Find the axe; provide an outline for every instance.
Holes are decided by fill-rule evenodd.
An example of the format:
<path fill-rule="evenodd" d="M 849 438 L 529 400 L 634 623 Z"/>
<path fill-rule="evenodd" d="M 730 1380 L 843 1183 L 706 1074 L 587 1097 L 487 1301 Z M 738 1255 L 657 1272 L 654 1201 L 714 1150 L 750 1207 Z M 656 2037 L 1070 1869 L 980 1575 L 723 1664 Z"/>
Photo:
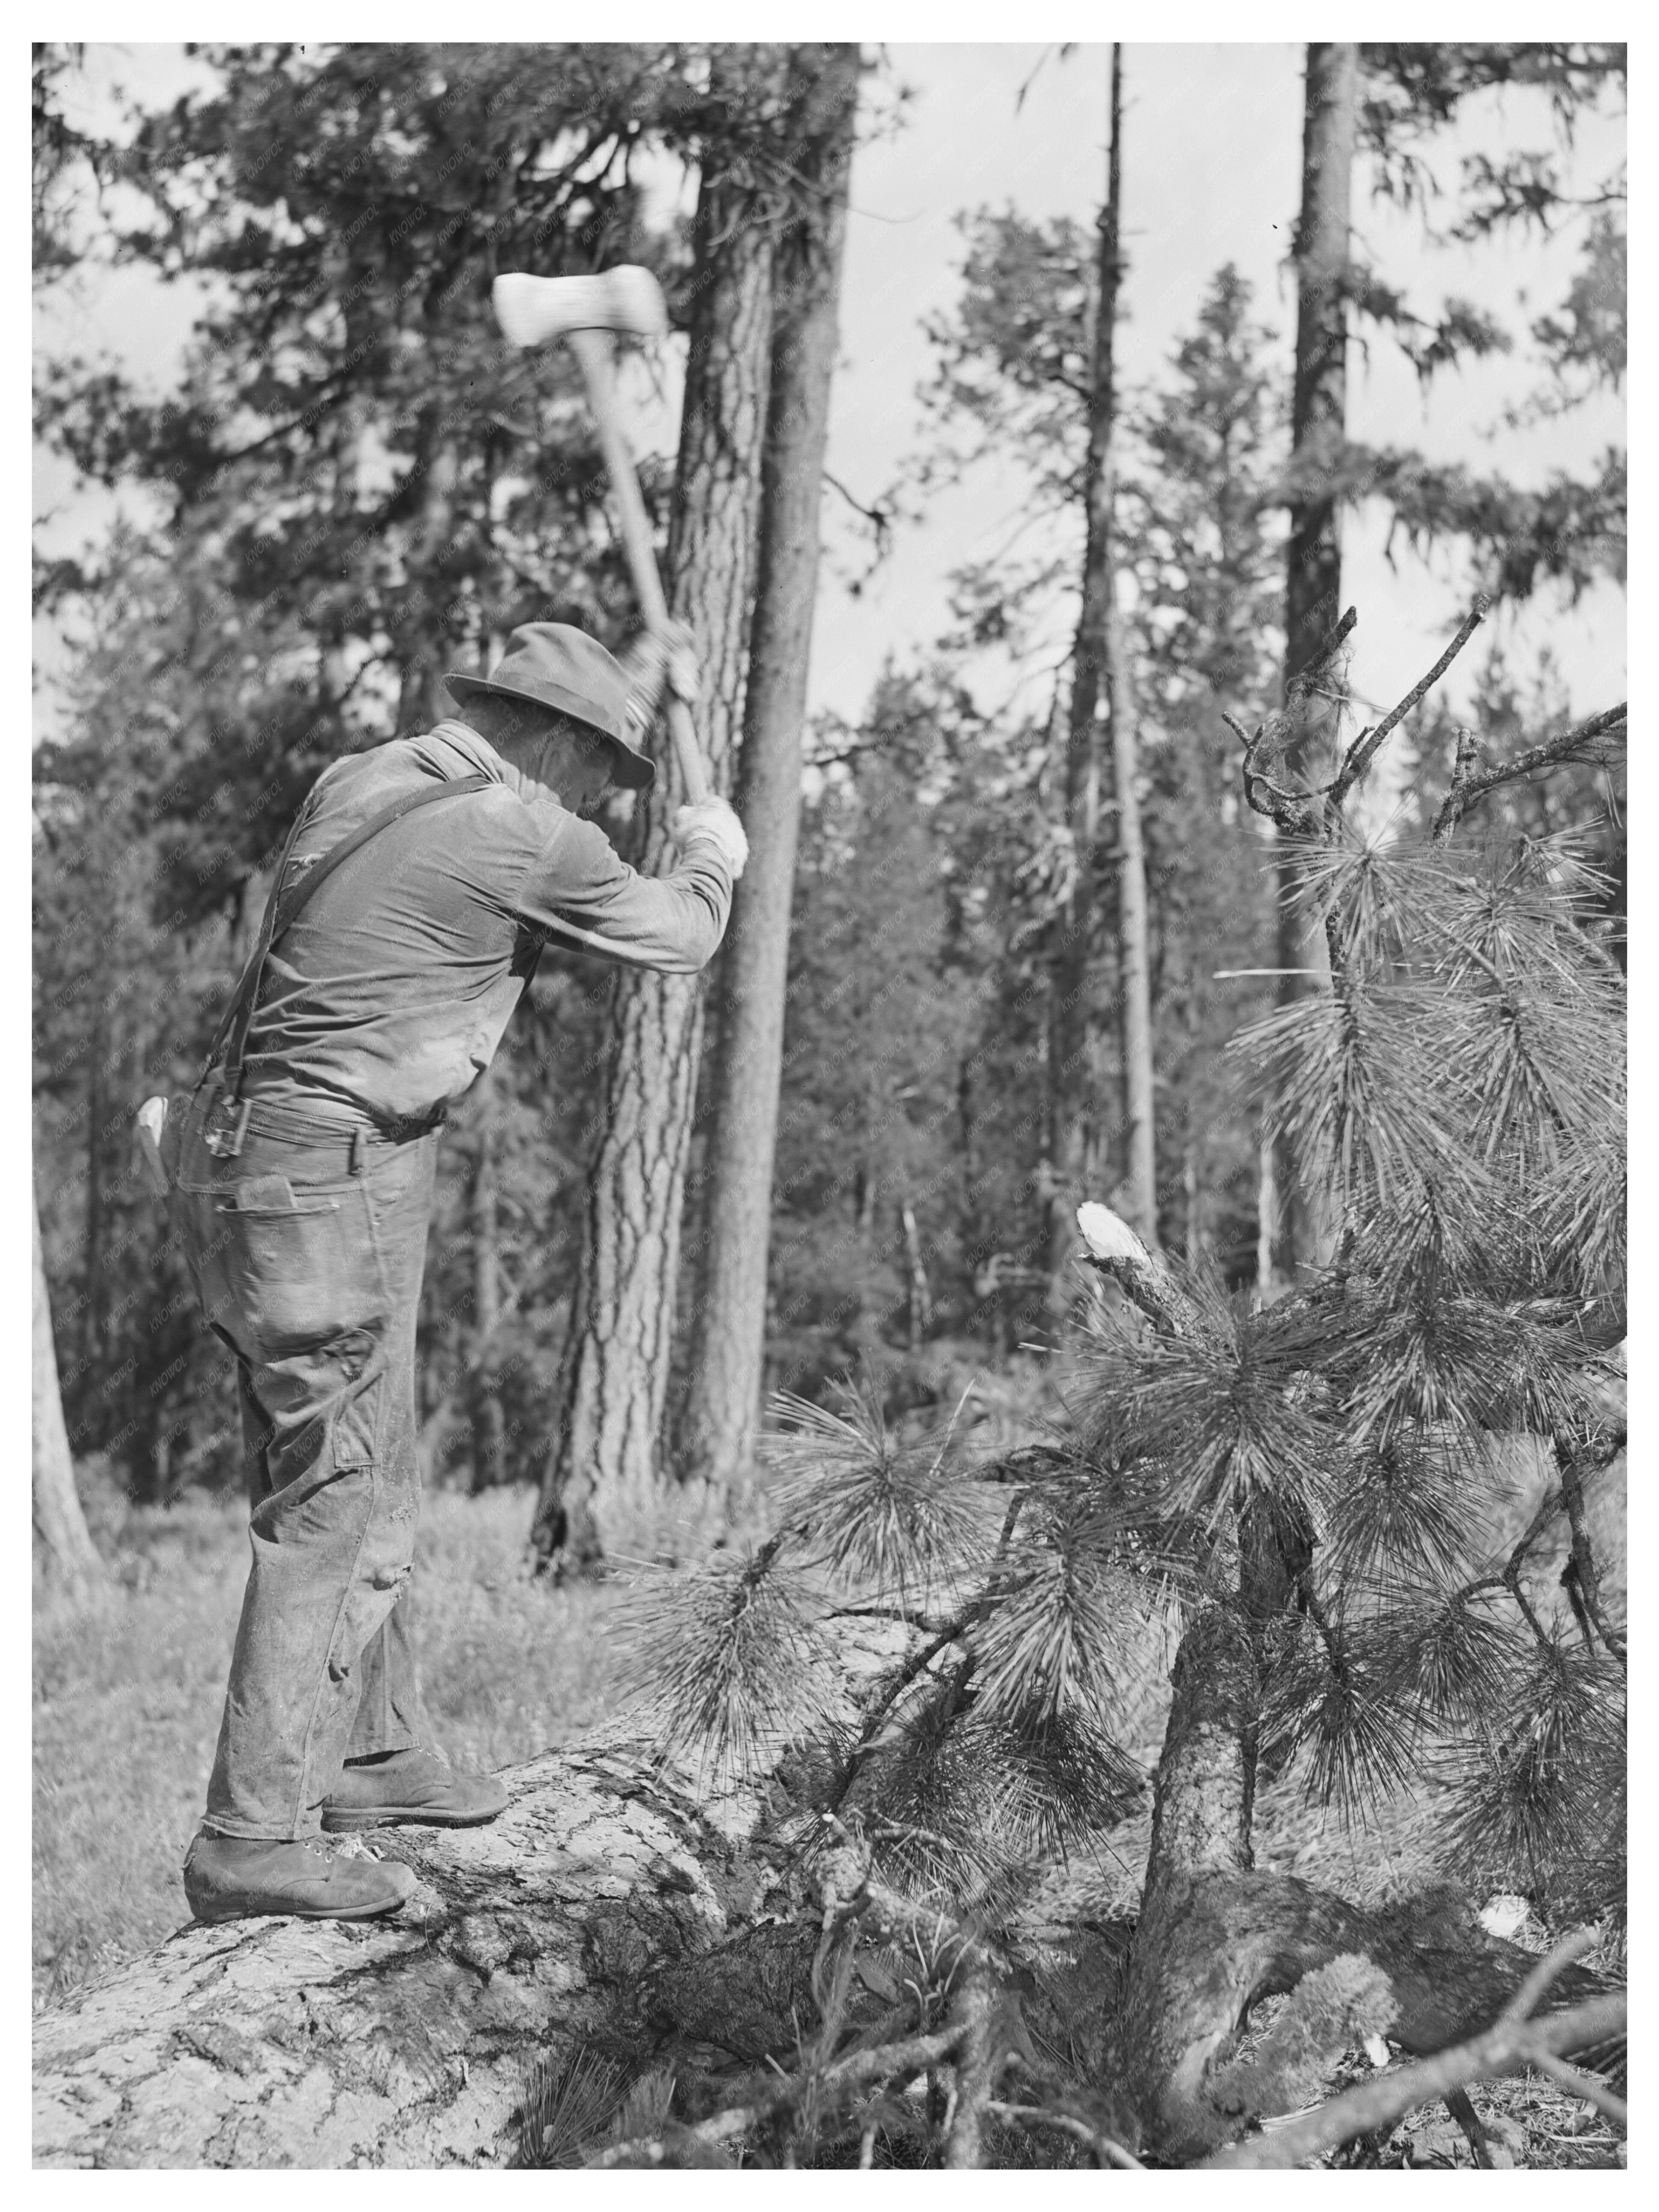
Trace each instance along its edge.
<path fill-rule="evenodd" d="M 620 508 L 623 540 L 635 589 L 648 626 L 659 633 L 668 623 L 668 613 L 651 543 L 650 527 L 617 410 L 610 332 L 620 331 L 643 336 L 664 335 L 669 326 L 663 296 L 656 278 L 643 266 L 624 264 L 600 273 L 549 278 L 519 272 L 499 276 L 492 287 L 492 303 L 499 325 L 510 343 L 526 349 L 566 339 L 578 360 L 596 423 L 610 482 Z M 694 804 L 708 796 L 709 786 L 688 705 L 671 692 L 669 702 L 670 729 L 688 798 Z"/>

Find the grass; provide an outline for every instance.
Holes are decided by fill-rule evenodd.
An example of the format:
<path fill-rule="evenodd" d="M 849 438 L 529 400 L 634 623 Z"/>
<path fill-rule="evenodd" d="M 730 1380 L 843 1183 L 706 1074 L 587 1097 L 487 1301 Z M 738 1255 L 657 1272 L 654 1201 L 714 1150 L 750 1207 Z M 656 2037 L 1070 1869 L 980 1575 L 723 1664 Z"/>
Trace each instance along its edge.
<path fill-rule="evenodd" d="M 34 1638 L 33 1969 L 36 2002 L 45 2002 L 158 1942 L 187 1918 L 179 1869 L 204 1802 L 247 1561 L 245 1510 L 234 1500 L 189 1495 L 168 1510 L 102 1506 L 93 1519 L 112 1563 L 112 1585 L 87 1612 L 72 1615 L 48 1597 L 37 1598 Z M 611 1696 L 605 1622 L 623 1594 L 617 1585 L 555 1590 L 532 1577 L 523 1555 L 534 1501 L 526 1488 L 470 1499 L 452 1490 L 428 1493 L 415 1579 L 424 1698 L 437 1742 L 459 1763 L 498 1768 L 557 1746 L 603 1714 Z"/>

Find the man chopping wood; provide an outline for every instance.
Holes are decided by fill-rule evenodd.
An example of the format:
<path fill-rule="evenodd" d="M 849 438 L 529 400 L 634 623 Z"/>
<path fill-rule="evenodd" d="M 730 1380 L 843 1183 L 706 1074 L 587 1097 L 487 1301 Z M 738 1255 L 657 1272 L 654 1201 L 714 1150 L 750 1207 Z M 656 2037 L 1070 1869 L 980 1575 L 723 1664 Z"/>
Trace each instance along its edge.
<path fill-rule="evenodd" d="M 538 623 L 520 629 L 489 678 L 449 676 L 458 717 L 334 763 L 311 790 L 284 850 L 258 943 L 193 1097 L 167 1121 L 160 1146 L 173 1217 L 210 1325 L 236 1356 L 251 1503 L 252 1557 L 204 1823 L 185 1861 L 185 1889 L 199 1920 L 267 1913 L 356 1919 L 395 1910 L 416 1886 L 409 1869 L 330 1839 L 392 1824 L 474 1825 L 495 1818 L 507 1801 L 495 1778 L 452 1767 L 423 1735 L 408 1595 L 419 1501 L 414 1385 L 416 1326 L 439 1134 L 447 1110 L 488 1066 L 545 941 L 572 943 L 613 961 L 685 974 L 702 969 L 721 940 L 747 846 L 735 814 L 717 797 L 683 807 L 672 823 L 679 864 L 653 880 L 624 865 L 589 814 L 614 787 L 647 788 L 655 769 L 636 745 L 663 680 L 688 704 L 696 678 L 686 634 L 657 631 L 628 668 L 576 628 Z"/>

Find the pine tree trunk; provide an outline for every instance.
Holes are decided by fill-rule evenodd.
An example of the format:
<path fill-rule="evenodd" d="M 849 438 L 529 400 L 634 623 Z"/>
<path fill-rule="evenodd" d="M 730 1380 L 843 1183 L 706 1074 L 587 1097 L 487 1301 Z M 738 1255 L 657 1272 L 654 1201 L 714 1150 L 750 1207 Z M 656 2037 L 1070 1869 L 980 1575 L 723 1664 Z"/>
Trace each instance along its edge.
<path fill-rule="evenodd" d="M 1292 505 L 1287 562 L 1285 684 L 1309 665 L 1340 612 L 1340 513 L 1328 483 L 1345 437 L 1347 313 L 1345 284 L 1348 265 L 1352 169 L 1358 122 L 1359 50 L 1354 44 L 1310 44 L 1307 52 L 1302 202 L 1296 244 L 1298 306 L 1292 410 L 1292 466 L 1303 488 Z M 1279 1205 L 1279 1272 L 1288 1278 L 1300 1261 L 1321 1261 L 1330 1242 L 1328 1225 L 1305 1191 L 1290 1147 L 1282 1142 L 1276 1148 L 1274 1178 Z M 1277 993 L 1281 1006 L 1329 984 L 1322 933 L 1305 931 L 1285 903 L 1297 880 L 1295 861 L 1281 854 L 1276 868 L 1279 902 L 1276 963 L 1282 972 Z M 1316 714 L 1284 762 L 1288 783 L 1328 781 L 1334 729 L 1330 717 Z"/>
<path fill-rule="evenodd" d="M 434 428 L 422 446 L 427 470 L 420 497 L 420 518 L 410 557 L 413 585 L 408 605 L 400 611 L 410 634 L 404 653 L 398 720 L 399 732 L 409 732 L 429 728 L 446 711 L 441 678 L 447 661 L 443 592 L 436 586 L 439 569 L 454 528 L 455 492 L 459 476 L 459 453 L 456 438 Z"/>
<path fill-rule="evenodd" d="M 483 1098 L 471 1194 L 471 1228 L 474 1274 L 473 1324 L 474 1365 L 468 1389 L 472 1446 L 471 1491 L 475 1494 L 505 1480 L 505 1428 L 497 1382 L 498 1349 L 494 1339 L 501 1320 L 498 1216 L 496 1197 L 496 1105 L 493 1092 Z M 490 1079 L 488 1073 L 479 1080 L 487 1086 Z"/>
<path fill-rule="evenodd" d="M 1074 857 L 1073 881 L 1052 968 L 1049 1116 L 1048 1264 L 1051 1312 L 1063 1316 L 1072 1297 L 1076 1206 L 1100 1188 L 1104 1168 L 1099 1126 L 1106 1087 L 1104 1037 L 1090 948 L 1100 888 L 1097 862 L 1103 766 L 1098 706 L 1112 691 L 1114 576 L 1112 541 L 1115 476 L 1112 441 L 1115 407 L 1114 347 L 1122 266 L 1120 246 L 1121 46 L 1113 46 L 1108 191 L 1099 219 L 1098 278 L 1083 489 L 1085 519 L 1085 560 L 1066 731 L 1065 805 Z M 1133 755 L 1127 715 L 1114 718 L 1114 743 L 1121 730 Z M 1127 969 L 1123 977 L 1126 1026 L 1130 988 Z"/>
<path fill-rule="evenodd" d="M 680 1249 L 680 1218 L 702 1036 L 702 980 L 625 969 L 617 975 L 599 1112 L 602 1138 L 588 1184 L 583 1247 L 562 1380 L 562 1418 L 533 1533 L 537 1548 L 569 1572 L 598 1565 L 647 1524 L 660 1497 L 659 1447 L 669 1374 Z M 710 98 L 734 118 L 732 137 L 706 154 L 696 222 L 694 298 L 669 562 L 671 613 L 694 630 L 702 675 L 698 732 L 715 789 L 730 790 L 742 726 L 770 356 L 773 240 L 766 208 L 747 177 L 737 119 L 779 71 L 775 49 L 724 46 L 715 49 Z M 641 867 L 657 873 L 672 861 L 666 823 L 684 797 L 665 746 L 648 807 Z"/>
<path fill-rule="evenodd" d="M 1138 791 L 1138 730 L 1132 678 L 1121 620 L 1113 611 L 1109 630 L 1112 744 L 1118 830 L 1117 875 L 1121 980 L 1120 1035 L 1126 1109 L 1124 1203 L 1120 1210 L 1150 1247 L 1158 1243 L 1155 1100 L 1152 1020 L 1150 923 L 1141 819 Z"/>
<path fill-rule="evenodd" d="M 801 770 L 801 744 L 818 559 L 821 484 L 837 333 L 838 295 L 860 69 L 858 45 L 792 48 L 791 69 L 805 77 L 793 164 L 811 214 L 781 240 L 774 265 L 771 378 L 763 471 L 758 575 L 737 799 L 751 851 L 738 890 L 719 975 L 719 1044 L 702 1201 L 703 1231 L 687 1397 L 678 1435 L 683 1475 L 725 1493 L 748 1462 L 758 1420 L 764 1346 L 768 1256 Z"/>
<path fill-rule="evenodd" d="M 49 1573 L 72 1595 L 81 1595 L 102 1577 L 102 1565 L 93 1545 L 76 1487 L 72 1460 L 64 1414 L 40 1223 L 38 1194 L 32 1189 L 32 1475 L 33 1524 Z"/>
<path fill-rule="evenodd" d="M 101 1359 L 106 1286 L 104 1258 L 104 1202 L 101 1135 L 106 1110 L 105 1075 L 109 1012 L 108 993 L 100 989 L 92 1018 L 91 1046 L 88 1052 L 86 1147 L 86 1182 L 82 1268 L 85 1291 L 85 1306 L 81 1356 L 83 1362 L 94 1364 Z M 109 1432 L 107 1420 L 99 1424 L 103 1433 Z"/>

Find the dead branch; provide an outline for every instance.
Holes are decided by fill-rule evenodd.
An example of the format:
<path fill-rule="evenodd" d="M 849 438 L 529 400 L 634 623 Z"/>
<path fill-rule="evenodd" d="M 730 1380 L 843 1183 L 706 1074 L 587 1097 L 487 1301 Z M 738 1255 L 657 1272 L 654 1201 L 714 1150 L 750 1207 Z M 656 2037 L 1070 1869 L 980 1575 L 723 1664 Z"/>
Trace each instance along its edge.
<path fill-rule="evenodd" d="M 987 2106 L 988 2112 L 1000 2118 L 1016 2121 L 1029 2126 L 1043 2125 L 1073 2136 L 1093 2153 L 1097 2166 L 1109 2166 L 1126 2170 L 1146 2171 L 1141 2161 L 1121 2144 L 1073 2114 L 1040 2106 L 992 2100 Z"/>
<path fill-rule="evenodd" d="M 1595 2106 L 1607 2118 L 1623 2126 L 1628 2127 L 1629 2109 L 1627 2103 L 1596 2075 L 1586 2073 L 1551 2055 L 1540 2052 L 1532 2063 L 1566 2092 Z"/>
<path fill-rule="evenodd" d="M 1593 1928 L 1582 1928 L 1559 1941 L 1528 1974 L 1498 2016 L 1498 2027 L 1518 2026 L 1531 2018 L 1540 2001 L 1568 1967 L 1595 1948 L 1598 1935 Z"/>
<path fill-rule="evenodd" d="M 1346 610 L 1299 672 L 1291 678 L 1286 687 L 1287 705 L 1296 706 L 1304 700 L 1317 686 L 1330 663 L 1358 623 L 1357 608 L 1351 606 Z"/>
<path fill-rule="evenodd" d="M 869 525 L 872 532 L 876 561 L 884 559 L 890 541 L 896 511 L 890 503 L 867 504 L 859 500 L 838 477 L 827 469 L 822 471 L 823 481 L 846 501 L 848 506 Z"/>
<path fill-rule="evenodd" d="M 1001 2053 L 994 2047 L 994 2006 L 993 1989 L 982 1975 L 969 1976 L 953 2000 L 951 2017 L 959 2036 L 955 2107 L 944 2142 L 942 2164 L 946 2170 L 969 2171 L 981 2165 L 982 2124 L 990 2099 Z"/>
<path fill-rule="evenodd" d="M 1581 1443 L 1569 1436 L 1558 1434 L 1554 1440 L 1555 1455 L 1561 1478 L 1561 1494 L 1567 1511 L 1571 1540 L 1571 1554 L 1563 1575 L 1570 1598 L 1574 1598 L 1614 1658 L 1623 1666 L 1628 1655 L 1626 1638 L 1608 1625 L 1600 1601 L 1600 1585 L 1592 1543 L 1585 1521 L 1583 1487 L 1585 1478 L 1607 1466 L 1624 1446 L 1625 1431 L 1622 1424 Z"/>
<path fill-rule="evenodd" d="M 1552 739 L 1546 740 L 1508 761 L 1478 773 L 1473 772 L 1474 741 L 1469 740 L 1468 772 L 1461 778 L 1455 766 L 1452 786 L 1437 816 L 1431 832 L 1431 842 L 1441 845 L 1449 838 L 1468 808 L 1492 791 L 1534 773 L 1579 762 L 1600 763 L 1613 747 L 1614 733 L 1627 730 L 1627 702 L 1621 702 Z M 1464 763 L 1464 738 L 1460 733 L 1457 766 Z"/>
<path fill-rule="evenodd" d="M 878 2080 L 905 2078 L 951 2059 L 965 2032 L 966 2022 L 959 2019 L 937 2032 L 856 2052 L 823 2069 L 787 2075 L 765 2085 L 745 2102 L 723 2109 L 702 2121 L 674 2131 L 666 2146 L 662 2137 L 636 2137 L 605 2148 L 586 2163 L 591 2169 L 662 2163 L 666 2150 L 681 2145 L 714 2148 L 746 2132 L 809 2094 L 826 2103 Z"/>
<path fill-rule="evenodd" d="M 1297 2167 L 1362 2135 L 1392 2125 L 1416 2107 L 1476 2081 L 1501 2078 L 1535 2064 L 1547 2072 L 1562 2051 L 1580 2049 L 1626 2032 L 1627 1996 L 1620 1990 L 1538 2021 L 1511 2019 L 1512 2006 L 1485 2034 L 1417 2063 L 1382 2073 L 1284 2125 L 1231 2147 L 1203 2162 L 1206 2171 Z M 1571 1939 L 1546 1964 L 1572 1950 Z"/>
<path fill-rule="evenodd" d="M 1416 707 L 1451 665 L 1490 610 L 1491 600 L 1484 594 L 1478 594 L 1468 615 L 1434 665 L 1374 729 L 1363 732 L 1354 741 L 1328 791 L 1333 811 L 1339 809 L 1354 784 L 1365 774 L 1384 740 L 1406 714 Z"/>

